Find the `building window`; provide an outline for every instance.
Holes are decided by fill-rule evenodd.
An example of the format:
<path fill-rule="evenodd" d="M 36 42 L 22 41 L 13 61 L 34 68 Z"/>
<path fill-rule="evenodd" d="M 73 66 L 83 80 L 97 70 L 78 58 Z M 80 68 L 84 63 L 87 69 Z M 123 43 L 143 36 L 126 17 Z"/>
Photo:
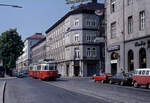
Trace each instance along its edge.
<path fill-rule="evenodd" d="M 94 57 L 96 57 L 96 48 L 92 48 L 91 52 L 91 56 Z"/>
<path fill-rule="evenodd" d="M 140 18 L 139 23 L 140 21 L 139 28 L 140 30 L 144 30 L 145 28 L 145 11 L 141 11 L 139 15 L 139 20 Z"/>
<path fill-rule="evenodd" d="M 75 19 L 74 25 L 77 26 L 79 26 L 79 19 Z"/>
<path fill-rule="evenodd" d="M 74 40 L 77 42 L 79 41 L 79 34 L 75 34 Z"/>
<path fill-rule="evenodd" d="M 94 42 L 94 41 L 96 37 L 96 35 L 92 34 L 86 34 L 86 41 L 89 42 Z"/>
<path fill-rule="evenodd" d="M 96 57 L 97 53 L 96 55 L 96 48 L 87 48 L 87 57 Z"/>
<path fill-rule="evenodd" d="M 74 48 L 74 58 L 80 58 L 80 52 L 79 48 Z"/>
<path fill-rule="evenodd" d="M 129 17 L 128 18 L 128 34 L 132 33 L 133 31 L 133 17 L 131 16 Z"/>
<path fill-rule="evenodd" d="M 89 26 L 91 25 L 91 23 L 89 19 L 86 19 L 86 25 Z"/>
<path fill-rule="evenodd" d="M 91 49 L 89 48 L 87 48 L 87 57 L 90 57 L 91 55 Z"/>
<path fill-rule="evenodd" d="M 116 22 L 115 22 L 111 24 L 111 39 L 114 39 L 116 36 Z"/>
<path fill-rule="evenodd" d="M 117 0 L 111 0 L 111 13 L 114 13 L 115 11 L 115 1 Z"/>
<path fill-rule="evenodd" d="M 92 26 L 96 26 L 96 20 L 94 20 L 91 22 Z"/>
<path fill-rule="evenodd" d="M 129 7 L 129 5 L 133 4 L 133 0 L 127 0 L 127 4 Z"/>

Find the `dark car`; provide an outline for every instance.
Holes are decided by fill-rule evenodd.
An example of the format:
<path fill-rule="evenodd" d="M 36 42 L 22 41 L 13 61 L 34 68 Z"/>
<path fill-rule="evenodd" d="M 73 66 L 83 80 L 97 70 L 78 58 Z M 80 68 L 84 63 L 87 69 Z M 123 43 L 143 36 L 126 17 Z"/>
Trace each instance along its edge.
<path fill-rule="evenodd" d="M 57 74 L 57 78 L 60 78 L 61 76 L 61 74 Z"/>
<path fill-rule="evenodd" d="M 23 72 L 18 72 L 17 77 L 19 78 L 23 78 L 24 76 Z"/>
<path fill-rule="evenodd" d="M 0 77 L 4 77 L 5 71 L 5 70 L 1 65 L 0 67 Z"/>
<path fill-rule="evenodd" d="M 132 85 L 132 77 L 128 74 L 120 73 L 118 74 L 117 74 L 111 77 L 109 81 L 110 84 L 119 83 L 117 84 L 124 85 Z"/>

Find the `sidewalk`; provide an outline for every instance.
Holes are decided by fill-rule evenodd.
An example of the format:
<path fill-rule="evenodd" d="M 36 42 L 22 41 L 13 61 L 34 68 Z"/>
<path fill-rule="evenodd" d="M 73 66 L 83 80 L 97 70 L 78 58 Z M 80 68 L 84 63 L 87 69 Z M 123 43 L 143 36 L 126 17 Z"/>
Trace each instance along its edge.
<path fill-rule="evenodd" d="M 3 96 L 4 90 L 6 83 L 6 81 L 0 81 L 0 103 L 3 103 Z"/>
<path fill-rule="evenodd" d="M 16 79 L 18 77 L 11 77 L 7 75 L 6 74 L 4 78 L 0 78 L 0 80 L 12 79 Z"/>

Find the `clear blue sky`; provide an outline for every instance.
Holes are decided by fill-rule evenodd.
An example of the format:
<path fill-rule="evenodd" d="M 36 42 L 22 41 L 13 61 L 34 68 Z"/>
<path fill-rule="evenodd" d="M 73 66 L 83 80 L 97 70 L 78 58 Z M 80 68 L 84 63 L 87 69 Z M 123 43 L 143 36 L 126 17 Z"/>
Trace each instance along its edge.
<path fill-rule="evenodd" d="M 0 0 L 0 4 L 8 4 L 19 5 L 23 7 L 24 8 L 16 8 L 0 6 L 0 34 L 5 31 L 11 28 L 17 28 L 17 30 L 22 37 L 23 40 L 27 37 L 37 32 L 41 32 L 41 33 L 45 34 L 45 31 L 57 21 L 69 11 L 71 5 L 67 5 L 65 4 L 65 0 Z M 102 0 L 101 0 L 102 2 L 104 1 Z"/>

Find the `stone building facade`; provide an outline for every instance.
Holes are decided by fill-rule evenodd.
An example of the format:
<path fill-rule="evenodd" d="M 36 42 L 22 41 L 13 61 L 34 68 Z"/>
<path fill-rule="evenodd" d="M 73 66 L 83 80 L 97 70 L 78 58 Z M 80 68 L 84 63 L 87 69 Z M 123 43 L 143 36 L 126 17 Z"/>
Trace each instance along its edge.
<path fill-rule="evenodd" d="M 32 63 L 37 63 L 41 60 L 47 59 L 46 58 L 46 38 L 41 39 L 38 43 L 37 43 L 33 46 L 31 47 L 32 55 Z"/>
<path fill-rule="evenodd" d="M 69 12 L 46 31 L 46 40 L 47 44 L 46 51 L 47 58 L 45 59 L 54 59 L 56 60 L 58 64 L 57 68 L 60 74 L 61 72 L 62 76 L 69 76 L 71 76 L 69 77 L 76 76 L 90 76 L 100 71 L 100 69 L 104 69 L 104 55 L 100 52 L 104 52 L 104 45 L 99 46 L 99 44 L 94 42 L 94 41 L 96 37 L 100 37 L 104 34 L 100 34 L 98 29 L 99 21 L 99 17 L 95 14 L 95 10 L 103 10 L 104 8 L 104 4 L 99 4 L 95 2 L 96 3 L 91 3 L 85 4 L 78 8 Z M 101 59 L 101 64 L 103 64 L 100 68 L 99 64 Z"/>
<path fill-rule="evenodd" d="M 16 62 L 16 68 L 19 72 L 20 71 L 28 70 L 30 63 L 31 65 L 32 60 L 32 56 L 31 47 L 37 43 L 42 39 L 45 37 L 45 36 L 40 33 L 37 33 L 27 38 L 24 42 L 24 46 L 23 51 L 24 53 L 20 56 Z"/>
<path fill-rule="evenodd" d="M 105 0 L 106 16 L 106 35 L 107 39 L 106 46 L 107 44 L 106 53 L 106 72 L 114 74 L 122 72 L 123 70 L 126 72 L 131 72 L 139 68 L 150 68 L 150 19 L 149 20 L 150 12 L 150 5 L 150 1 L 148 0 Z"/>

